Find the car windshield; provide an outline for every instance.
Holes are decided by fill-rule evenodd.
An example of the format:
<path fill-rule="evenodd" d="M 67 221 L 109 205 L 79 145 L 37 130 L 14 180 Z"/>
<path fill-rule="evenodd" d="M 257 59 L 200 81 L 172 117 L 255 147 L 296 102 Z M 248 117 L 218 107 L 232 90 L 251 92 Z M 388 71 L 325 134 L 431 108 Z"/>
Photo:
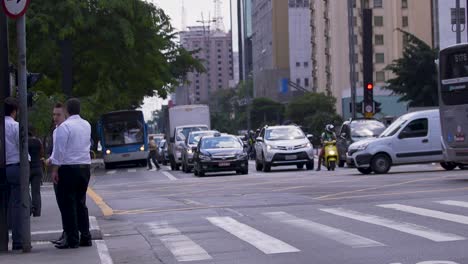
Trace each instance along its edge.
<path fill-rule="evenodd" d="M 201 137 L 213 135 L 215 133 L 213 132 L 206 132 L 202 133 L 192 133 L 189 135 L 188 144 L 190 145 L 194 145 L 198 144 L 199 141 Z"/>
<path fill-rule="evenodd" d="M 408 120 L 403 118 L 399 118 L 393 122 L 390 126 L 381 133 L 379 137 L 383 138 L 384 137 L 388 137 L 392 136 L 398 132 L 403 125 L 405 125 Z"/>
<path fill-rule="evenodd" d="M 376 137 L 380 135 L 385 129 L 385 125 L 382 123 L 378 121 L 374 120 L 363 120 L 361 121 L 355 121 L 351 122 L 350 127 L 351 125 L 351 137 L 358 138 L 372 137 Z"/>
<path fill-rule="evenodd" d="M 176 135 L 180 135 L 181 134 L 186 138 L 187 138 L 190 132 L 197 131 L 204 131 L 209 129 L 205 126 L 201 126 L 199 127 L 190 127 L 178 128 L 176 131 Z"/>
<path fill-rule="evenodd" d="M 201 149 L 206 149 L 235 148 L 242 148 L 240 141 L 233 137 L 209 137 L 211 138 L 206 138 L 202 140 L 201 145 Z"/>
<path fill-rule="evenodd" d="M 265 135 L 265 139 L 273 141 L 274 140 L 284 140 L 301 139 L 305 138 L 303 131 L 296 127 L 285 127 L 283 128 L 279 128 L 267 129 Z"/>

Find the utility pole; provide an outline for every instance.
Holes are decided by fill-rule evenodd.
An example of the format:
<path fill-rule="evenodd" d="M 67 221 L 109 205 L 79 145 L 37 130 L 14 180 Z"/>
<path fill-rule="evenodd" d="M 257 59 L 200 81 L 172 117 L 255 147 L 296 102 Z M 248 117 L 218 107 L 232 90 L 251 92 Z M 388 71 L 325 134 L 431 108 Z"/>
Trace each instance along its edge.
<path fill-rule="evenodd" d="M 5 144 L 3 144 L 5 137 L 5 130 L 4 119 L 5 121 L 4 101 L 6 97 L 10 96 L 10 75 L 9 70 L 8 47 L 8 35 L 7 18 L 4 12 L 0 9 L 0 103 L 1 101 L 0 110 L 0 182 L 0 252 L 8 252 L 8 239 L 9 241 L 7 222 L 7 208 L 8 210 L 7 201 L 6 178 L 6 167 Z"/>
<path fill-rule="evenodd" d="M 461 43 L 461 26 L 460 19 L 461 21 L 460 12 L 460 0 L 456 0 L 456 40 L 457 44 Z"/>
<path fill-rule="evenodd" d="M 29 177 L 30 173 L 29 169 L 28 148 L 28 121 L 27 98 L 27 79 L 26 56 L 26 17 L 23 15 L 17 19 L 16 27 L 17 27 L 18 64 L 18 75 L 19 107 L 20 160 L 20 179 L 21 191 L 22 217 L 21 221 L 22 227 L 22 240 L 23 252 L 31 252 L 31 246 L 30 215 Z"/>
<path fill-rule="evenodd" d="M 349 53 L 350 73 L 350 77 L 351 99 L 351 110 L 352 118 L 354 119 L 357 117 L 356 112 L 356 82 L 355 78 L 356 74 L 355 49 L 354 32 L 354 18 L 353 11 L 354 9 L 353 4 L 356 0 L 348 0 L 348 28 L 349 34 L 348 38 L 349 46 Z"/>

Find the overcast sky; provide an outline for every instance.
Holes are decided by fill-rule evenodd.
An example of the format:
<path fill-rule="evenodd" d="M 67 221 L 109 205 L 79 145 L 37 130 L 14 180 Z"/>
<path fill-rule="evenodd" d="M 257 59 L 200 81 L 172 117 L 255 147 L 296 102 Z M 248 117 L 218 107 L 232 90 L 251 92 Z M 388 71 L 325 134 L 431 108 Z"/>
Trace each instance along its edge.
<path fill-rule="evenodd" d="M 171 18 L 171 24 L 175 27 L 177 31 L 181 31 L 182 15 L 182 1 L 184 1 L 186 13 L 186 26 L 202 25 L 195 21 L 200 20 L 202 12 L 205 20 L 207 20 L 209 15 L 214 16 L 214 4 L 213 0 L 148 0 L 163 9 L 167 15 Z M 150 98 L 145 98 L 142 108 L 146 120 L 149 120 L 151 116 L 151 112 L 157 109 L 160 109 L 162 104 L 168 102 L 156 97 L 152 97 Z M 230 0 L 222 0 L 222 7 L 223 23 L 226 31 L 230 30 Z"/>

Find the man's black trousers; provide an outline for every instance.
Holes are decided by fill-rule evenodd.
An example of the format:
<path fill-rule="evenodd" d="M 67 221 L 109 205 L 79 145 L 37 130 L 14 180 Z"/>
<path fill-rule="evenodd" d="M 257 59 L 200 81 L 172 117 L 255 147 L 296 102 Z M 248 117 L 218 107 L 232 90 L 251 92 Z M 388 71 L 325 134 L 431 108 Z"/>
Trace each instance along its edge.
<path fill-rule="evenodd" d="M 86 193 L 90 177 L 90 165 L 62 165 L 59 169 L 59 180 L 57 186 L 57 195 L 60 201 L 63 227 L 66 234 L 68 243 L 71 247 L 79 244 L 80 238 L 79 233 L 81 233 L 81 240 L 90 240 L 89 222 L 88 209 L 86 205 Z"/>

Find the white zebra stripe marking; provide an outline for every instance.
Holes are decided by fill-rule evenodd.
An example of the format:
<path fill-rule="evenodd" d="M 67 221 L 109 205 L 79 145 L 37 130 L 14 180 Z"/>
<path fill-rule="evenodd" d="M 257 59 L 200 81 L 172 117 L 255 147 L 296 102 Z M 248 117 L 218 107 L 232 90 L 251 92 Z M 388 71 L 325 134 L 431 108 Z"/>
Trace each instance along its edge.
<path fill-rule="evenodd" d="M 111 257 L 107 246 L 104 240 L 96 240 L 95 242 L 97 246 L 97 249 L 101 263 L 102 264 L 113 264 L 113 261 Z"/>
<path fill-rule="evenodd" d="M 135 173 L 138 171 L 135 169 L 128 169 L 128 171 L 127 169 L 128 173 Z"/>
<path fill-rule="evenodd" d="M 241 223 L 230 217 L 209 217 L 206 219 L 212 223 L 212 224 L 221 228 L 240 239 L 250 244 L 266 254 L 275 254 L 282 253 L 299 252 L 300 250 L 288 244 L 268 235 L 242 223 Z"/>
<path fill-rule="evenodd" d="M 171 180 L 177 180 L 177 178 L 172 175 L 172 174 L 167 171 L 162 171 L 162 175 L 163 174 Z"/>
<path fill-rule="evenodd" d="M 422 208 L 417 207 L 398 204 L 384 204 L 382 205 L 378 205 L 378 206 L 383 208 L 392 209 L 409 213 L 434 218 L 448 221 L 463 224 L 468 224 L 468 217 L 466 216 L 449 213 L 433 210 Z"/>
<path fill-rule="evenodd" d="M 110 170 L 106 172 L 106 174 L 111 175 L 116 173 L 118 171 L 114 170 Z"/>
<path fill-rule="evenodd" d="M 331 208 L 329 209 L 319 209 L 322 211 L 330 213 L 336 215 L 380 226 L 399 231 L 405 233 L 421 237 L 437 242 L 456 241 L 461 240 L 465 240 L 465 238 L 454 234 L 446 233 L 429 229 L 430 228 L 409 223 L 399 222 L 377 216 L 365 214 L 358 212 L 350 210 L 339 208 Z"/>
<path fill-rule="evenodd" d="M 150 228 L 151 232 L 157 236 L 166 247 L 174 256 L 177 260 L 182 262 L 189 261 L 193 261 L 208 260 L 212 258 L 205 250 L 189 238 L 186 236 L 181 234 L 179 230 L 171 226 L 165 222 L 156 222 L 147 224 Z"/>
<path fill-rule="evenodd" d="M 318 235 L 335 241 L 353 248 L 375 247 L 380 246 L 386 246 L 379 242 L 360 236 L 339 229 L 324 225 L 308 220 L 299 218 L 284 212 L 270 212 L 263 214 L 274 220 L 297 227 Z"/>
<path fill-rule="evenodd" d="M 466 208 L 468 208 L 468 202 L 457 201 L 451 200 L 446 200 L 444 201 L 437 201 L 436 203 L 442 204 L 445 205 L 456 206 Z"/>

